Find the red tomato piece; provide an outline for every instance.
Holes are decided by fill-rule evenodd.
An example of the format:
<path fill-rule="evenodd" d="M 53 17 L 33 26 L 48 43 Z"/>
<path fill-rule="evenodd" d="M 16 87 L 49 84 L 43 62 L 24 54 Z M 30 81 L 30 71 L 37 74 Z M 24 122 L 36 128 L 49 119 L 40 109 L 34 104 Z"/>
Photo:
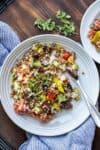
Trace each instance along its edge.
<path fill-rule="evenodd" d="M 63 59 L 67 60 L 71 55 L 71 53 L 66 51 L 65 51 L 62 56 L 63 58 Z"/>
<path fill-rule="evenodd" d="M 52 91 L 48 91 L 47 94 L 47 99 L 50 100 L 54 100 L 56 97 L 56 92 Z"/>

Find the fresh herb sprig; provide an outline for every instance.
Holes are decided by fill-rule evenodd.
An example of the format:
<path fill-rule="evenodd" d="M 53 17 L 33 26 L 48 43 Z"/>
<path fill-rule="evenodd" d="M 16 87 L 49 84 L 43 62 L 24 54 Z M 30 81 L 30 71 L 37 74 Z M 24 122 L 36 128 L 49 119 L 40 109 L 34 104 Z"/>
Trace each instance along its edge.
<path fill-rule="evenodd" d="M 64 23 L 61 25 L 57 25 L 56 27 L 58 31 L 62 34 L 66 36 L 69 36 L 75 32 L 75 27 L 74 23 L 71 19 L 71 16 L 67 14 L 63 11 L 58 11 L 56 15 L 56 18 L 60 20 L 61 23 Z"/>
<path fill-rule="evenodd" d="M 56 22 L 52 20 L 54 19 L 50 18 L 46 20 L 40 19 L 36 19 L 34 23 L 38 28 L 44 31 L 55 31 L 60 33 L 61 34 L 66 35 L 64 36 L 69 36 L 73 34 L 75 31 L 75 26 L 73 21 L 72 20 L 71 16 L 66 13 L 66 12 L 60 10 L 58 11 L 57 12 L 55 16 L 56 19 L 58 19 L 60 23 L 59 24 Z"/>
<path fill-rule="evenodd" d="M 45 30 L 49 31 L 53 31 L 55 28 L 55 22 L 50 18 L 46 20 L 38 19 L 36 19 L 34 23 L 38 28 L 44 30 L 42 31 L 47 31 Z"/>
<path fill-rule="evenodd" d="M 70 23 L 70 21 L 69 21 L 71 18 L 72 17 L 65 12 L 63 11 L 58 10 L 60 11 L 57 11 L 56 15 L 56 19 L 57 18 L 61 20 L 61 22 L 66 23 Z"/>

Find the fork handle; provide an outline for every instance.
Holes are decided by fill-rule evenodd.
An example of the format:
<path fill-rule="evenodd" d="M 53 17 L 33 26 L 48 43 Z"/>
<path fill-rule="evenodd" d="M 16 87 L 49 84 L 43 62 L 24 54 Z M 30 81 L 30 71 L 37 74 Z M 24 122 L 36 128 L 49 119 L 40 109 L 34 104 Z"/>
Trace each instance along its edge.
<path fill-rule="evenodd" d="M 80 84 L 80 82 L 78 82 L 78 84 L 82 93 L 83 93 L 85 100 L 86 103 L 88 107 L 90 113 L 98 128 L 99 127 L 100 129 L 100 114 L 98 110 L 94 104 L 93 105 L 92 100 L 83 89 Z"/>
<path fill-rule="evenodd" d="M 100 129 L 100 114 L 95 105 L 91 105 L 91 102 L 89 105 L 91 106 L 87 106 L 90 107 L 89 110 L 91 115 L 95 122 L 98 128 L 99 127 Z"/>

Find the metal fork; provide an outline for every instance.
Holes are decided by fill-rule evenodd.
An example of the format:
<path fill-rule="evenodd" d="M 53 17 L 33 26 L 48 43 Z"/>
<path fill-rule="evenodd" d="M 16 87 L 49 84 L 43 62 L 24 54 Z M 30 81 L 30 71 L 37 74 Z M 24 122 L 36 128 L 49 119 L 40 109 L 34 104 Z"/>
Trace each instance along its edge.
<path fill-rule="evenodd" d="M 92 117 L 95 122 L 95 124 L 98 125 L 96 126 L 100 128 L 100 114 L 98 110 L 95 105 L 94 105 L 92 100 L 84 90 L 80 83 L 79 79 L 74 79 L 70 74 L 70 76 L 74 82 L 76 82 L 80 89 L 80 90 L 84 97 L 84 99 L 88 107 L 88 109 Z"/>

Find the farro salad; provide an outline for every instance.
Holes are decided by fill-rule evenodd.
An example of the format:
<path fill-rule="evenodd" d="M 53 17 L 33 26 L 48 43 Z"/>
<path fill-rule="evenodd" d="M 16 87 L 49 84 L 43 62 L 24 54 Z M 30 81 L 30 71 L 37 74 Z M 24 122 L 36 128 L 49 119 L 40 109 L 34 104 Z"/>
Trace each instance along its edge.
<path fill-rule="evenodd" d="M 96 18 L 90 28 L 88 34 L 88 36 L 90 40 L 95 46 L 98 51 L 100 51 L 100 18 Z"/>
<path fill-rule="evenodd" d="M 40 121 L 45 122 L 52 120 L 57 113 L 60 112 L 65 109 L 72 109 L 72 100 L 76 100 L 76 101 L 80 99 L 80 94 L 78 88 L 72 86 L 69 79 L 67 75 L 67 70 L 74 78 L 78 79 L 78 66 L 76 63 L 76 56 L 74 52 L 70 52 L 60 45 L 55 43 L 48 44 L 40 43 L 34 43 L 32 47 L 16 64 L 12 69 L 11 72 L 11 95 L 14 101 L 14 108 L 15 112 L 21 115 L 28 115 L 32 117 L 34 117 Z"/>

